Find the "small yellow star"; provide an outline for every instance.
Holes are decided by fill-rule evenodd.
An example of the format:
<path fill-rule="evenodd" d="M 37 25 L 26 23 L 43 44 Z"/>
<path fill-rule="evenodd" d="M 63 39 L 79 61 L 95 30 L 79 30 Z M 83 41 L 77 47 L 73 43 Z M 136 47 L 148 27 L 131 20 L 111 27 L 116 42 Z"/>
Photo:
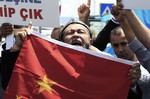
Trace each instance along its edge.
<path fill-rule="evenodd" d="M 52 94 L 52 90 L 51 85 L 52 87 L 55 83 L 56 85 L 56 82 L 50 81 L 48 81 L 47 76 L 46 78 L 46 74 L 43 79 L 44 80 L 40 80 L 36 82 L 40 85 L 40 88 L 38 93 L 40 93 L 44 91 L 45 90 L 46 90 L 51 94 Z"/>
<path fill-rule="evenodd" d="M 16 95 L 16 99 L 21 99 L 21 96 Z"/>

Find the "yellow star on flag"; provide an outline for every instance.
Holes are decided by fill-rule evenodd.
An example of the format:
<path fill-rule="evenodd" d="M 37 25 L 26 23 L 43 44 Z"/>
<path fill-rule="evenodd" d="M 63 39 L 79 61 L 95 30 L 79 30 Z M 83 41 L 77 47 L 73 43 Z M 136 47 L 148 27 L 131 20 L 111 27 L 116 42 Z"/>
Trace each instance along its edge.
<path fill-rule="evenodd" d="M 50 81 L 47 79 L 46 74 L 43 79 L 44 80 L 40 80 L 36 82 L 40 85 L 40 88 L 38 93 L 40 93 L 44 91 L 45 90 L 49 92 L 51 94 L 52 94 L 52 90 L 51 85 L 52 87 L 55 83 L 56 85 L 56 82 Z"/>
<path fill-rule="evenodd" d="M 21 96 L 16 95 L 16 99 L 21 99 Z"/>

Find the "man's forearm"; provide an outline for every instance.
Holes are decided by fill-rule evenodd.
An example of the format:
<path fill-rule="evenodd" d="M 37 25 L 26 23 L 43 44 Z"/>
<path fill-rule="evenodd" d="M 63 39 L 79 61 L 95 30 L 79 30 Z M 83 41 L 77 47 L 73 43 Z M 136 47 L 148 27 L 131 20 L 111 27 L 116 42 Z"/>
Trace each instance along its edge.
<path fill-rule="evenodd" d="M 132 10 L 129 10 L 126 16 L 126 20 L 127 19 L 129 24 L 130 24 L 131 27 L 134 32 L 135 35 L 144 45 L 146 47 L 150 50 L 150 45 L 149 47 L 150 39 L 150 31 L 139 19 Z"/>
<path fill-rule="evenodd" d="M 93 46 L 94 46 L 100 50 L 102 51 L 105 50 L 106 47 L 109 42 L 110 42 L 109 39 L 110 34 L 113 29 L 119 26 L 119 24 L 114 23 L 111 19 L 105 26 L 102 30 L 103 31 L 100 31 L 96 39 L 93 44 Z"/>
<path fill-rule="evenodd" d="M 146 49 L 140 41 L 136 38 L 130 43 L 129 42 L 129 46 L 131 50 L 135 53 L 139 61 L 144 68 L 147 69 L 147 70 L 150 74 L 150 51 Z"/>

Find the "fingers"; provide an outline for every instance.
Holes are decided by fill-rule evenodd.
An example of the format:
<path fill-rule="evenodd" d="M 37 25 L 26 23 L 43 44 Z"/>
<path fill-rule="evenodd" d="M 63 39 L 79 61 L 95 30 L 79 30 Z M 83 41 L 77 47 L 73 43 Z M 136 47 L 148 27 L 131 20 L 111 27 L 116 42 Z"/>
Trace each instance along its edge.
<path fill-rule="evenodd" d="M 20 50 L 22 47 L 24 41 L 26 37 L 26 35 L 25 31 L 23 32 L 24 31 L 21 32 L 17 32 L 19 33 L 15 35 L 15 41 L 14 45 L 15 49 Z"/>
<path fill-rule="evenodd" d="M 131 70 L 130 68 L 128 75 L 130 80 L 131 78 L 132 82 L 133 83 L 134 83 L 138 81 L 141 76 L 140 64 L 138 63 L 134 64 L 134 66 Z"/>
<path fill-rule="evenodd" d="M 14 29 L 15 39 L 15 46 L 20 49 L 22 48 L 23 43 L 26 38 L 28 34 L 28 32 L 30 29 L 32 25 L 30 22 L 27 28 L 25 27 L 18 29 Z"/>
<path fill-rule="evenodd" d="M 139 68 L 140 67 L 140 63 L 135 63 L 131 66 L 134 68 Z"/>
<path fill-rule="evenodd" d="M 139 74 L 129 74 L 129 79 L 131 80 L 132 84 L 136 83 L 139 79 L 141 75 Z"/>
<path fill-rule="evenodd" d="M 83 3 L 84 4 L 80 5 L 80 7 L 78 9 L 79 12 L 82 13 L 87 13 L 85 12 L 89 11 L 89 9 L 87 5 Z"/>
<path fill-rule="evenodd" d="M 117 6 L 113 6 L 111 10 L 111 14 L 117 16 L 115 15 L 119 15 L 119 14 L 118 10 L 121 8 Z"/>
<path fill-rule="evenodd" d="M 80 5 L 79 9 L 80 9 L 81 12 L 84 12 L 86 10 L 87 6 L 83 3 L 84 4 Z"/>
<path fill-rule="evenodd" d="M 19 40 L 23 40 L 24 41 L 28 34 L 29 35 L 30 34 L 30 30 L 32 26 L 32 22 L 29 23 L 28 27 L 24 27 L 19 29 L 14 29 L 14 34 L 15 34 L 16 40 L 18 38 L 18 42 Z M 19 37 L 19 38 L 18 37 Z"/>
<path fill-rule="evenodd" d="M 123 0 L 116 0 L 117 2 L 121 2 Z"/>
<path fill-rule="evenodd" d="M 129 72 L 130 74 L 141 75 L 141 72 L 140 65 L 141 64 L 137 63 L 133 65 L 133 67 Z"/>
<path fill-rule="evenodd" d="M 91 0 L 88 0 L 87 5 L 90 9 L 91 4 Z"/>
<path fill-rule="evenodd" d="M 26 31 L 18 30 L 20 29 L 15 29 L 14 32 L 16 38 L 17 40 L 17 38 L 20 40 L 24 41 L 27 36 L 28 35 Z M 18 37 L 19 37 L 20 38 L 18 38 Z"/>
<path fill-rule="evenodd" d="M 25 30 L 28 35 L 32 34 L 30 32 L 32 26 L 32 22 L 30 21 L 27 28 Z"/>
<path fill-rule="evenodd" d="M 83 13 L 83 9 L 82 6 L 83 4 L 79 6 L 78 11 L 78 12 Z"/>
<path fill-rule="evenodd" d="M 28 29 L 31 29 L 32 25 L 32 24 L 31 20 L 28 25 Z"/>
<path fill-rule="evenodd" d="M 121 8 L 125 7 L 124 6 L 121 2 L 117 2 L 117 6 L 119 6 Z"/>

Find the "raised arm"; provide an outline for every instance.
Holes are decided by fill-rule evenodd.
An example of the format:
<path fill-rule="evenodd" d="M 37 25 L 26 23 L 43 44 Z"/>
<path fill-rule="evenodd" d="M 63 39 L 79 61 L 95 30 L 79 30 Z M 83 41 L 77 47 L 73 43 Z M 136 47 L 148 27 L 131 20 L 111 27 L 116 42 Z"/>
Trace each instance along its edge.
<path fill-rule="evenodd" d="M 99 49 L 99 50 L 104 51 L 107 45 L 110 41 L 109 42 L 109 37 L 112 30 L 118 26 L 120 25 L 118 24 L 116 24 L 114 19 L 110 19 L 112 20 L 109 20 L 107 24 L 105 26 L 99 33 L 96 39 L 94 40 L 93 45 L 94 46 Z"/>
<path fill-rule="evenodd" d="M 112 14 L 115 18 L 120 24 L 120 25 L 122 28 L 125 34 L 126 38 L 128 41 L 128 42 L 132 42 L 135 38 L 135 35 L 133 30 L 132 29 L 125 16 L 119 13 L 120 7 L 118 6 L 113 6 L 111 12 Z"/>
<path fill-rule="evenodd" d="M 135 36 L 139 39 L 148 50 L 150 50 L 150 31 L 139 19 L 133 11 L 134 10 L 128 10 L 124 11 L 120 10 L 119 13 L 122 13 L 126 18 L 131 27 L 134 32 Z M 121 4 L 121 0 L 117 0 L 118 3 L 116 4 Z"/>
<path fill-rule="evenodd" d="M 90 24 L 89 25 L 89 20 L 88 19 L 90 14 L 90 10 L 91 0 L 88 0 L 87 3 L 88 4 L 84 4 L 83 2 L 83 4 L 79 6 L 78 11 L 79 20 L 83 22 L 89 26 Z"/>

